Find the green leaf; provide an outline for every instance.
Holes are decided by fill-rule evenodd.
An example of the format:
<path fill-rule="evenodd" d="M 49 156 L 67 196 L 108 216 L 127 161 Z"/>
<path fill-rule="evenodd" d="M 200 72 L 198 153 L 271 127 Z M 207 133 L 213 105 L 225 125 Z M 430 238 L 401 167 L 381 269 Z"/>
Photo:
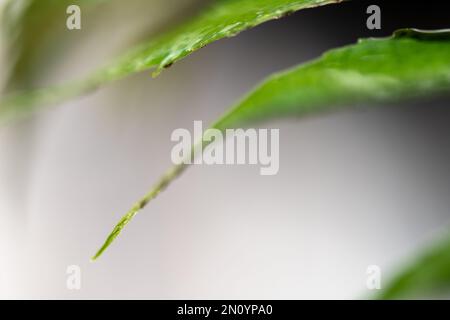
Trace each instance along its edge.
<path fill-rule="evenodd" d="M 35 62 L 34 57 L 43 47 L 47 49 L 49 39 L 55 38 L 61 41 L 62 34 L 65 29 L 60 27 L 65 25 L 66 13 L 66 9 L 69 5 L 73 4 L 82 6 L 83 10 L 91 9 L 102 3 L 111 0 L 7 0 L 0 11 L 0 19 L 2 35 L 5 39 L 8 52 L 8 63 L 7 70 L 2 71 L 8 73 L 8 90 L 12 90 L 16 87 L 28 82 L 30 77 L 29 72 Z M 52 53 L 47 50 L 46 55 L 51 57 Z"/>
<path fill-rule="evenodd" d="M 450 89 L 450 31 L 428 32 L 409 29 L 397 31 L 392 38 L 359 40 L 358 44 L 330 51 L 315 61 L 272 76 L 250 94 L 214 125 L 218 130 L 270 118 L 304 114 L 350 104 L 391 102 L 401 98 L 420 96 Z"/>
<path fill-rule="evenodd" d="M 94 74 L 88 79 L 50 88 L 46 88 L 34 91 L 20 92 L 11 96 L 7 96 L 0 104 L 0 113 L 5 117 L 12 117 L 32 111 L 36 105 L 56 103 L 64 99 L 90 91 L 101 85 L 147 69 L 156 68 L 152 75 L 156 76 L 164 69 L 195 51 L 214 41 L 227 37 L 233 36 L 244 30 L 251 28 L 267 21 L 278 18 L 298 10 L 333 3 L 341 2 L 342 0 L 217 0 L 212 6 L 195 18 L 152 41 L 136 48 L 117 61 Z"/>
<path fill-rule="evenodd" d="M 414 97 L 435 93 L 449 91 L 450 87 L 450 30 L 430 32 L 407 29 L 398 31 L 391 38 L 360 40 L 357 44 L 328 52 L 319 59 L 273 76 L 264 82 L 215 123 L 211 126 L 220 130 L 245 126 L 258 121 L 267 120 L 279 117 L 295 115 L 299 116 L 318 111 L 363 103 L 382 103 L 395 101 L 401 98 Z M 186 164 L 171 169 L 154 188 L 137 203 L 118 224 L 93 259 L 98 258 L 136 214 L 174 179 L 186 169 Z M 198 142 L 206 146 L 206 141 Z"/>
<path fill-rule="evenodd" d="M 450 235 L 446 235 L 448 236 L 436 245 L 426 250 L 419 258 L 414 261 L 401 272 L 389 283 L 387 287 L 383 289 L 377 298 L 382 299 L 395 299 L 418 298 L 423 298 L 441 294 L 450 294 Z"/>

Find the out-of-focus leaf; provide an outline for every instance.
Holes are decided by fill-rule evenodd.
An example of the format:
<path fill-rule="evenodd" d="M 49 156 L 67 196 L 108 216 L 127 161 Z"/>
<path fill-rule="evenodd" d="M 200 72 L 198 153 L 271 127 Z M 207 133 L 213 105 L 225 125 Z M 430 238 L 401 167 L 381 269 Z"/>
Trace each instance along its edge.
<path fill-rule="evenodd" d="M 139 46 L 123 57 L 105 68 L 94 74 L 88 79 L 60 86 L 34 91 L 20 92 L 4 98 L 0 105 L 0 114 L 12 116 L 28 112 L 36 105 L 53 103 L 72 96 L 84 93 L 101 85 L 134 73 L 152 68 L 156 68 L 153 74 L 157 75 L 163 69 L 210 43 L 223 38 L 233 36 L 244 30 L 248 29 L 270 20 L 278 18 L 298 10 L 334 3 L 341 2 L 341 0 L 217 0 L 212 6 L 195 18 L 150 42 Z"/>
<path fill-rule="evenodd" d="M 8 47 L 8 71 L 4 67 L 2 72 L 8 72 L 8 90 L 14 90 L 15 87 L 22 87 L 28 80 L 29 75 L 28 73 L 34 61 L 33 56 L 47 43 L 49 39 L 57 34 L 61 39 L 64 29 L 66 16 L 66 8 L 73 4 L 82 6 L 85 10 L 90 9 L 101 3 L 110 0 L 9 0 L 4 5 L 3 11 L 0 14 L 1 31 Z M 51 56 L 51 52 L 46 54 Z"/>
<path fill-rule="evenodd" d="M 422 255 L 403 270 L 384 288 L 378 296 L 379 299 L 395 299 L 418 298 L 435 297 L 444 294 L 450 294 L 450 236 L 447 236 L 443 241 L 425 251 Z"/>
<path fill-rule="evenodd" d="M 430 32 L 407 29 L 396 32 L 394 36 L 388 38 L 360 40 L 357 44 L 328 52 L 320 58 L 312 62 L 273 76 L 264 82 L 215 123 L 212 127 L 221 130 L 245 126 L 254 122 L 286 116 L 299 116 L 341 106 L 363 103 L 379 103 L 395 101 L 402 98 L 422 96 L 450 90 L 450 30 Z M 94 258 L 98 257 L 111 243 L 131 219 L 152 199 L 185 169 L 187 165 L 181 165 L 171 169 L 152 190 L 133 206 L 114 229 Z"/>

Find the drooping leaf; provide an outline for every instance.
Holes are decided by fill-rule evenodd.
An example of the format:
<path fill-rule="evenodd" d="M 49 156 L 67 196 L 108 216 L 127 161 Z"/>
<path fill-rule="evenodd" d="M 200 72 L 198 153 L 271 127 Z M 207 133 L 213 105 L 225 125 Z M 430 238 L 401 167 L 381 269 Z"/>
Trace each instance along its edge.
<path fill-rule="evenodd" d="M 12 117 L 31 111 L 36 105 L 51 104 L 73 96 L 87 92 L 101 85 L 129 75 L 149 69 L 156 68 L 153 74 L 157 75 L 165 68 L 210 43 L 223 38 L 233 36 L 244 30 L 248 29 L 270 20 L 278 18 L 298 10 L 344 1 L 342 0 L 218 0 L 198 16 L 193 19 L 156 39 L 140 46 L 105 68 L 95 73 L 88 79 L 50 88 L 46 88 L 29 92 L 20 92 L 4 98 L 0 103 L 0 115 Z"/>
<path fill-rule="evenodd" d="M 381 292 L 377 298 L 382 299 L 396 299 L 417 298 L 436 297 L 442 294 L 450 295 L 450 237 L 448 236 L 436 245 L 426 250 L 419 258 L 414 261 L 398 274 Z"/>
<path fill-rule="evenodd" d="M 293 115 L 300 116 L 314 112 L 362 103 L 378 103 L 391 102 L 404 98 L 422 96 L 440 92 L 450 92 L 450 30 L 430 32 L 408 29 L 397 32 L 390 38 L 360 40 L 357 44 L 330 51 L 318 59 L 290 70 L 274 75 L 259 86 L 215 123 L 212 127 L 221 130 L 246 126 L 253 122 Z M 114 229 L 93 259 L 98 258 L 133 217 L 173 180 L 186 169 L 186 165 L 180 165 L 173 168 L 163 176 L 162 180 L 129 211 Z M 205 145 L 208 143 L 204 141 L 199 143 Z"/>

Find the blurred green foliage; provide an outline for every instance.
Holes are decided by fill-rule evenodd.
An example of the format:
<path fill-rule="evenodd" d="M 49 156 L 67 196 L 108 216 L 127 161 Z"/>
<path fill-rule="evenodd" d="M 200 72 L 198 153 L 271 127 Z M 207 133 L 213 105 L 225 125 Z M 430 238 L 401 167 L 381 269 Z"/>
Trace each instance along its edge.
<path fill-rule="evenodd" d="M 444 238 L 440 240 L 434 245 L 422 252 L 417 254 L 417 257 L 394 278 L 388 284 L 377 297 L 379 299 L 406 299 L 427 298 L 431 297 L 436 298 L 449 298 L 450 292 L 450 235 L 447 234 Z"/>

